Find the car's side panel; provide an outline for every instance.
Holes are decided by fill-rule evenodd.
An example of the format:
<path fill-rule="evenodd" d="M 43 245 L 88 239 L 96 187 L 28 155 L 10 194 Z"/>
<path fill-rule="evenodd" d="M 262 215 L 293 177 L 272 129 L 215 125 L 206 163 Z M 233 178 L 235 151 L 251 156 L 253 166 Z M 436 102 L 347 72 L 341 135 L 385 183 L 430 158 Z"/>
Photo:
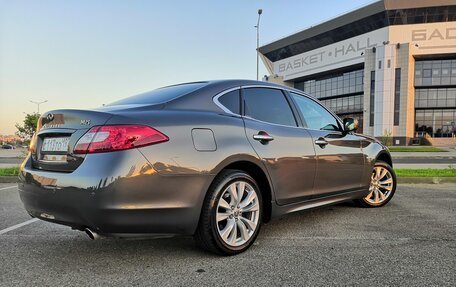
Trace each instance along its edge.
<path fill-rule="evenodd" d="M 365 168 L 364 165 L 364 156 L 361 147 L 361 138 L 356 135 L 352 134 L 335 131 L 313 130 L 309 130 L 313 138 L 317 159 L 317 169 L 315 183 L 315 195 L 319 196 L 352 190 L 360 188 Z M 319 139 L 323 139 L 327 144 L 322 146 L 314 143 Z"/>
<path fill-rule="evenodd" d="M 316 165 L 315 162 L 315 152 L 312 145 L 312 139 L 309 133 L 304 129 L 296 127 L 292 127 L 270 124 L 244 117 L 246 135 L 256 152 L 265 164 L 274 186 L 276 200 L 278 204 L 287 204 L 293 202 L 301 201 L 311 196 L 313 192 Z M 253 139 L 260 132 L 266 132 L 275 139 L 267 143 Z"/>
<path fill-rule="evenodd" d="M 188 175 L 192 174 L 203 175 L 209 174 L 214 175 L 218 172 L 217 167 L 222 161 L 235 155 L 248 155 L 252 157 L 257 157 L 245 136 L 242 119 L 239 117 L 206 112 L 192 111 L 165 111 L 161 112 L 152 112 L 149 114 L 140 115 L 127 113 L 114 116 L 108 123 L 116 124 L 133 121 L 138 124 L 143 124 L 148 125 L 158 130 L 169 137 L 169 141 L 162 144 L 143 147 L 138 149 L 150 162 L 156 171 L 163 175 Z M 198 150 L 195 146 L 194 139 L 191 132 L 197 129 L 204 130 L 212 132 L 215 142 L 215 148 L 211 147 L 203 150 Z"/>
<path fill-rule="evenodd" d="M 114 116 L 109 122 L 115 124 L 134 121 L 135 123 L 148 125 L 160 131 L 169 137 L 169 141 L 161 144 L 143 147 L 138 149 L 152 165 L 155 171 L 163 177 L 176 177 L 180 178 L 191 177 L 198 177 L 205 178 L 204 184 L 197 188 L 193 188 L 187 184 L 176 187 L 176 192 L 195 194 L 195 210 L 200 211 L 207 191 L 214 177 L 225 167 L 234 162 L 241 161 L 248 161 L 253 162 L 262 168 L 263 164 L 258 157 L 246 138 L 242 118 L 230 115 L 195 111 L 174 111 L 159 112 L 159 117 L 156 110 L 148 115 L 131 114 L 127 113 Z M 201 151 L 195 148 L 193 135 L 196 129 L 212 131 L 216 148 L 209 148 Z M 197 220 L 194 225 L 196 229 Z"/>

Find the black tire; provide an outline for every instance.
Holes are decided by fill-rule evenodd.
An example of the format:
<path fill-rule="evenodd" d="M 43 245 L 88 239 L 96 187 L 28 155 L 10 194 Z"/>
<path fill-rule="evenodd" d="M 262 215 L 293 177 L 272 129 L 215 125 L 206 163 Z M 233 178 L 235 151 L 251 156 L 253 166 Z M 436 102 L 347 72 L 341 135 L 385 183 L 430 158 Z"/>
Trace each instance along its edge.
<path fill-rule="evenodd" d="M 261 192 L 255 180 L 248 174 L 239 170 L 224 170 L 219 174 L 211 185 L 204 201 L 198 227 L 194 237 L 198 246 L 203 249 L 221 255 L 235 255 L 243 252 L 251 246 L 257 237 L 262 225 L 262 199 Z M 259 215 L 256 229 L 248 240 L 243 244 L 239 246 L 231 246 L 225 243 L 219 234 L 216 219 L 217 206 L 222 195 L 228 186 L 237 181 L 244 181 L 251 185 L 254 189 L 258 198 L 259 208 Z"/>
<path fill-rule="evenodd" d="M 394 195 L 396 188 L 397 182 L 396 175 L 393 169 L 388 163 L 381 161 L 377 161 L 374 166 L 374 168 L 377 167 L 381 167 L 386 169 L 390 172 L 392 180 L 393 180 L 392 185 L 392 189 L 385 200 L 380 203 L 376 204 L 371 202 L 367 200 L 367 196 L 363 198 L 355 200 L 356 205 L 366 208 L 375 208 L 385 206 L 391 200 Z"/>

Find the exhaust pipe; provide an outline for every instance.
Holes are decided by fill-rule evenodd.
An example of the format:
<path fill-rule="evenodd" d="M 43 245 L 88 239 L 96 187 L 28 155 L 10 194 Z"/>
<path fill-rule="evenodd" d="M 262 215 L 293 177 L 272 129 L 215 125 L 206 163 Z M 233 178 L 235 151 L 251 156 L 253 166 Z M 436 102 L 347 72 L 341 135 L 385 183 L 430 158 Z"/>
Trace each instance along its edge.
<path fill-rule="evenodd" d="M 101 236 L 99 234 L 88 228 L 87 228 L 84 230 L 85 232 L 91 240 L 96 240 L 101 238 Z"/>

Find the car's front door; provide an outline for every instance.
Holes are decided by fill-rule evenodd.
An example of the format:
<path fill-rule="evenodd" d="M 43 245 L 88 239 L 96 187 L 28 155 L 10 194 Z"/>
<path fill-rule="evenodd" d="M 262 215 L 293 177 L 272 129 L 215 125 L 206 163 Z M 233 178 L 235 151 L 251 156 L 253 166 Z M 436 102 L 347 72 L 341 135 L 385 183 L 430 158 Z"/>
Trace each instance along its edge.
<path fill-rule="evenodd" d="M 310 133 L 306 129 L 299 128 L 285 93 L 281 89 L 261 88 L 244 88 L 242 92 L 245 129 L 247 138 L 258 155 L 263 161 L 271 178 L 278 204 L 286 204 L 304 200 L 312 196 L 315 173 L 315 154 Z"/>
<path fill-rule="evenodd" d="M 363 177 L 364 169 L 364 156 L 361 147 L 361 138 L 355 134 L 344 132 L 340 122 L 327 110 L 319 103 L 308 97 L 292 92 L 290 94 L 300 113 L 303 121 L 309 133 L 311 134 L 317 158 L 317 167 L 314 188 L 316 196 L 323 196 L 358 189 L 361 187 L 361 181 Z"/>

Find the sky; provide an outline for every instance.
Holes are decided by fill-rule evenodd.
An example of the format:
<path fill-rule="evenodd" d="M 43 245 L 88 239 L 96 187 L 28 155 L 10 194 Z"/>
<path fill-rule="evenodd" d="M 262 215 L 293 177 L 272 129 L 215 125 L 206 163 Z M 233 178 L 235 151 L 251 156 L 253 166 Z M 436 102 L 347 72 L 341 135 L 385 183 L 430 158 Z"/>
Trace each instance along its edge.
<path fill-rule="evenodd" d="M 355 0 L 293 1 L 281 0 L 269 1 L 240 0 L 218 1 L 214 0 L 194 1 L 84 0 L 65 1 L 55 0 L 0 0 L 0 134 L 14 134 L 16 123 L 21 123 L 26 113 L 37 112 L 37 106 L 29 101 L 49 101 L 41 105 L 40 112 L 62 108 L 83 109 L 97 107 L 116 100 L 164 86 L 184 82 L 219 79 L 256 79 L 256 35 L 257 9 L 262 8 L 260 27 L 260 46 L 296 32 L 372 2 L 371 0 Z M 260 78 L 268 73 L 260 60 Z"/>

